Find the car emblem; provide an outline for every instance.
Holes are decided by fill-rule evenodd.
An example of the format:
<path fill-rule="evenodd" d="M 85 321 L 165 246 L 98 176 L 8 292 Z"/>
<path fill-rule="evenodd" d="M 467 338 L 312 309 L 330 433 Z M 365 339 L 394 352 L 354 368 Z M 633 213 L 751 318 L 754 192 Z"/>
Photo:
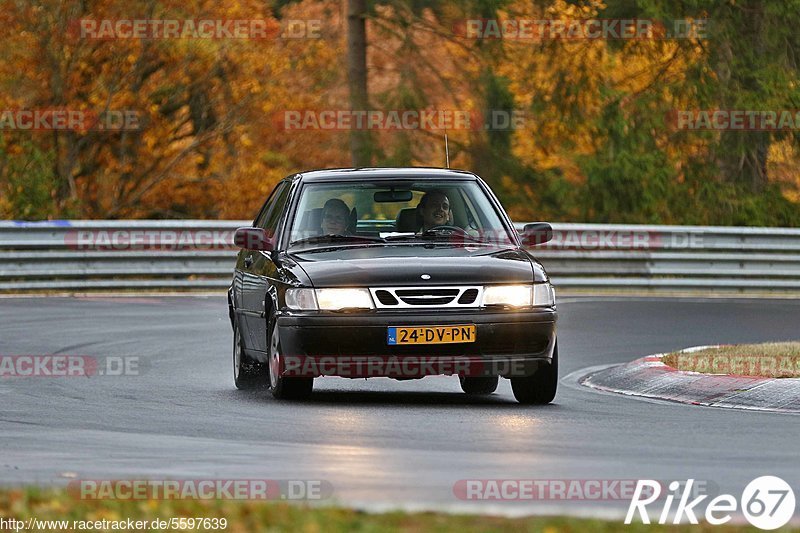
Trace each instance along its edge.
<path fill-rule="evenodd" d="M 424 280 L 428 280 L 432 278 L 431 277 L 429 274 L 423 274 L 419 277 Z"/>

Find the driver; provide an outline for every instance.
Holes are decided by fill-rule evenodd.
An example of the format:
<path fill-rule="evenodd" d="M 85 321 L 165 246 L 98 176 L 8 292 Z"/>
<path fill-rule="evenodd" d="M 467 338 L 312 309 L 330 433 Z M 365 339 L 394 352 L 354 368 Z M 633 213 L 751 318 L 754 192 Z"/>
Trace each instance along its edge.
<path fill-rule="evenodd" d="M 417 209 L 421 216 L 422 224 L 419 234 L 434 227 L 452 225 L 453 218 L 449 200 L 446 194 L 442 190 L 435 189 L 427 192 L 420 200 Z"/>
<path fill-rule="evenodd" d="M 337 198 L 333 198 L 326 201 L 323 208 L 321 220 L 321 229 L 322 235 L 349 235 L 350 211 L 347 205 L 343 200 Z"/>

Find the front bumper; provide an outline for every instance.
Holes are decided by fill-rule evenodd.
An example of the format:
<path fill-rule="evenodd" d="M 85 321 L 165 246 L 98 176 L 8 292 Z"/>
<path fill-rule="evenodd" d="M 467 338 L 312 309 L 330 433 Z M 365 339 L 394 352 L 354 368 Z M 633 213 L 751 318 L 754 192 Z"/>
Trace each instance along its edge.
<path fill-rule="evenodd" d="M 348 377 L 374 377 L 381 376 L 407 379 L 436 374 L 457 374 L 467 376 L 501 375 L 507 377 L 531 375 L 541 363 L 551 363 L 556 337 L 556 311 L 550 308 L 517 311 L 476 310 L 395 312 L 280 314 L 277 320 L 280 334 L 283 376 L 314 376 L 333 375 Z M 476 342 L 432 345 L 388 345 L 387 328 L 403 326 L 440 326 L 474 324 L 476 328 Z"/>

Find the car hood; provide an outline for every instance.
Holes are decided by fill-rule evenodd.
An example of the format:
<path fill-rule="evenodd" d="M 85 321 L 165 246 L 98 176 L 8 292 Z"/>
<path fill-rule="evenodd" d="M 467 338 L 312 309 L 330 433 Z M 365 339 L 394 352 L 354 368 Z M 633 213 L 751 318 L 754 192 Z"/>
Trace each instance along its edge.
<path fill-rule="evenodd" d="M 290 255 L 306 273 L 315 287 L 369 286 L 417 286 L 421 284 L 442 285 L 455 285 L 501 283 L 529 283 L 533 281 L 546 281 L 547 277 L 542 266 L 523 250 L 510 248 L 457 246 L 415 246 L 393 245 L 387 246 L 349 247 L 295 252 Z M 422 274 L 430 275 L 430 280 L 422 280 Z"/>

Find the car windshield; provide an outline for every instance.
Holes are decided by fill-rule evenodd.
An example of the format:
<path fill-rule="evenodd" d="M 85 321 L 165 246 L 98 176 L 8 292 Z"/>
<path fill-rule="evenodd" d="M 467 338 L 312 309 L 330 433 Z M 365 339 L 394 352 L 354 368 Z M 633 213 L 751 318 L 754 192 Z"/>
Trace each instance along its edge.
<path fill-rule="evenodd" d="M 304 183 L 291 227 L 289 243 L 291 247 L 315 245 L 338 246 L 417 242 L 511 245 L 514 241 L 486 193 L 477 181 L 398 180 L 394 181 L 319 183 Z"/>

